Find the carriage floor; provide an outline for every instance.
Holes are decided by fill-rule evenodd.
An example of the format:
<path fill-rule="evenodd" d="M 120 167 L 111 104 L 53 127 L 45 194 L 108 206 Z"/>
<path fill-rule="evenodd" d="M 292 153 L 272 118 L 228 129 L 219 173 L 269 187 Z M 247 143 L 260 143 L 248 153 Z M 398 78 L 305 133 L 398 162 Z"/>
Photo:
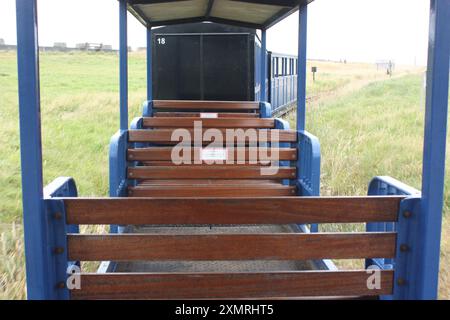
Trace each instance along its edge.
<path fill-rule="evenodd" d="M 247 272 L 270 271 L 280 271 L 311 270 L 315 269 L 312 261 L 278 261 L 264 260 L 242 261 L 228 261 L 145 261 L 119 262 L 116 267 L 115 272 Z M 166 227 L 156 226 L 131 227 L 129 233 L 148 234 L 177 234 L 181 235 L 186 234 L 244 234 L 261 233 L 288 233 L 295 232 L 295 226 L 285 225 L 257 225 L 235 226 L 223 226 L 216 225 L 212 226 L 164 226 Z"/>

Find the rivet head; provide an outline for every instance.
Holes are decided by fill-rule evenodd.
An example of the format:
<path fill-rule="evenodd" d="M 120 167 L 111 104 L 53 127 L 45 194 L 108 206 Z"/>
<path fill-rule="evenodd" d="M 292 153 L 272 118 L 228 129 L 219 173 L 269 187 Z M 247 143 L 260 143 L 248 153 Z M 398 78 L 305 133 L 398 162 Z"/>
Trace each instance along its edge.
<path fill-rule="evenodd" d="M 60 247 L 56 247 L 54 250 L 54 253 L 57 254 L 62 254 L 64 252 L 64 248 Z"/>
<path fill-rule="evenodd" d="M 406 280 L 403 278 L 398 278 L 397 281 L 397 285 L 402 286 L 406 284 Z"/>
<path fill-rule="evenodd" d="M 405 252 L 409 251 L 410 248 L 409 247 L 407 244 L 401 244 L 400 246 L 400 250 L 401 252 Z"/>
<path fill-rule="evenodd" d="M 133 174 L 131 171 L 129 174 L 130 177 L 134 175 Z"/>
<path fill-rule="evenodd" d="M 130 154 L 129 157 L 131 159 L 135 158 L 134 157 L 134 155 Z"/>
<path fill-rule="evenodd" d="M 57 288 L 60 289 L 64 289 L 66 286 L 64 282 L 62 281 L 57 283 Z"/>
<path fill-rule="evenodd" d="M 412 212 L 408 210 L 403 212 L 403 217 L 408 218 L 410 218 L 412 216 Z"/>
<path fill-rule="evenodd" d="M 61 220 L 62 218 L 62 213 L 60 212 L 55 212 L 53 216 L 55 220 Z"/>

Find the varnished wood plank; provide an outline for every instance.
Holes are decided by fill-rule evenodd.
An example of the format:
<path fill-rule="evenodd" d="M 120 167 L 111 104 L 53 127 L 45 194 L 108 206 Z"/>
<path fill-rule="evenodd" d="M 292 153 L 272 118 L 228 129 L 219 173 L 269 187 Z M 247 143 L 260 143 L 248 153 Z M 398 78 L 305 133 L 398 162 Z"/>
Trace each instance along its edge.
<path fill-rule="evenodd" d="M 176 129 L 156 129 L 152 130 L 129 130 L 129 142 L 151 142 L 158 143 L 177 144 L 182 141 L 182 139 L 176 140 L 172 140 L 172 135 Z M 278 135 L 278 142 L 297 142 L 297 135 L 296 131 L 292 130 L 281 130 L 275 129 L 271 130 L 259 129 L 247 129 L 250 130 L 256 130 L 257 136 L 257 142 L 271 142 L 273 137 L 272 133 Z M 194 130 L 188 130 L 190 133 L 191 139 L 194 140 Z M 229 143 L 235 143 L 239 140 L 234 136 L 234 141 L 223 141 Z M 222 131 L 224 139 L 226 138 L 226 132 L 224 128 Z M 248 141 L 248 137 L 242 137 L 242 140 Z M 209 143 L 213 141 L 210 140 L 204 140 L 205 143 Z M 204 137 L 204 130 L 203 131 L 202 137 Z"/>
<path fill-rule="evenodd" d="M 138 225 L 149 224 L 280 224 L 335 223 L 384 222 L 397 221 L 400 201 L 405 198 L 401 196 L 384 196 L 382 197 L 284 197 L 262 198 L 122 198 L 69 198 L 63 199 L 66 207 L 67 223 L 72 224 L 117 224 L 121 225 L 134 224 Z"/>
<path fill-rule="evenodd" d="M 81 290 L 71 290 L 71 299 L 171 299 L 242 298 L 264 298 L 335 296 L 371 296 L 391 294 L 393 289 L 393 270 L 386 270 L 380 271 L 381 281 L 380 289 L 368 290 L 367 281 L 370 275 L 364 270 L 356 271 L 315 271 L 248 273 L 154 273 L 128 274 L 124 273 L 100 274 L 81 274 Z"/>
<path fill-rule="evenodd" d="M 153 260 L 174 261 L 198 261 L 235 260 L 301 260 L 334 259 L 395 258 L 396 233 L 386 233 L 336 233 L 294 234 L 223 234 L 189 235 L 135 234 L 101 235 L 86 235 L 72 234 L 68 236 L 68 257 L 70 261 L 149 261 Z"/>
<path fill-rule="evenodd" d="M 155 117 L 196 117 L 200 118 L 202 113 L 198 112 L 154 112 L 153 115 Z M 259 113 L 255 112 L 231 112 L 227 113 L 216 113 L 218 118 L 259 118 Z"/>
<path fill-rule="evenodd" d="M 168 166 L 187 167 L 187 168 L 195 166 L 208 166 L 213 165 L 216 167 L 220 166 L 227 167 L 232 170 L 234 168 L 254 166 L 263 167 L 267 167 L 271 165 L 270 163 L 262 162 L 264 163 L 258 162 L 256 164 L 247 162 L 242 164 L 238 164 L 234 162 L 232 163 L 226 163 L 222 160 L 217 160 L 212 164 L 206 161 L 202 161 L 201 163 L 177 164 L 176 164 L 171 161 L 140 161 L 141 166 Z M 193 162 L 193 160 L 190 161 Z"/>
<path fill-rule="evenodd" d="M 206 179 L 186 180 L 182 179 L 160 180 L 154 179 L 156 180 L 143 180 L 139 182 L 138 186 L 143 185 L 172 185 L 195 186 L 201 186 L 205 185 L 212 186 L 222 185 L 243 186 L 253 185 L 255 187 L 280 186 L 282 181 L 281 179 L 266 180 L 238 179 L 232 179 L 228 180 L 224 179 Z"/>
<path fill-rule="evenodd" d="M 267 128 L 265 129 L 274 128 L 274 119 L 260 119 L 224 118 L 209 119 L 205 118 L 200 119 L 196 118 L 159 117 L 145 117 L 143 120 L 143 126 L 147 128 L 194 128 L 194 125 L 200 125 L 205 128 Z"/>
<path fill-rule="evenodd" d="M 165 109 L 188 110 L 255 110 L 259 109 L 259 103 L 250 101 L 200 101 L 190 100 L 192 101 L 184 100 L 154 100 L 153 105 L 153 109 Z"/>
<path fill-rule="evenodd" d="M 251 155 L 253 159 L 260 161 L 266 161 L 277 155 L 279 160 L 289 160 L 293 161 L 297 159 L 297 149 L 291 148 L 262 148 L 236 147 L 236 148 L 227 148 L 228 159 L 233 159 L 236 161 L 239 157 L 249 161 Z M 148 148 L 144 148 L 128 149 L 128 160 L 133 161 L 167 160 L 172 160 L 172 152 L 173 148 L 169 147 L 150 147 Z M 200 158 L 200 148 L 191 148 L 191 159 Z"/>
<path fill-rule="evenodd" d="M 272 175 L 263 174 L 261 166 L 234 166 L 232 170 L 227 166 L 213 165 L 208 165 L 206 166 L 186 166 L 182 167 L 178 166 L 155 166 L 129 167 L 127 170 L 128 178 L 133 179 L 208 179 L 266 179 L 269 177 L 275 179 L 294 179 L 296 176 L 296 167 L 279 167 Z"/>
<path fill-rule="evenodd" d="M 183 186 L 156 186 L 148 185 L 146 186 L 130 187 L 127 194 L 131 197 L 265 197 L 288 196 L 292 196 L 296 195 L 296 188 L 292 186 L 276 186 L 263 184 L 261 187 L 240 185 L 223 185 Z"/>

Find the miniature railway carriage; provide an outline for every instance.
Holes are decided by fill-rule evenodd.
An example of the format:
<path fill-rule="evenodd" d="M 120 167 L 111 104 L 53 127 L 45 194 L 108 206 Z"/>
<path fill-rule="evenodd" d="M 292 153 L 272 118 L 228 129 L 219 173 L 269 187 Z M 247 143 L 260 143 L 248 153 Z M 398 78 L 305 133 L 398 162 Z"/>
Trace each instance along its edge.
<path fill-rule="evenodd" d="M 18 60 L 23 199 L 28 299 L 104 299 L 252 298 L 355 297 L 389 299 L 435 299 L 437 294 L 445 153 L 450 35 L 450 0 L 431 0 L 429 56 L 423 167 L 423 183 L 421 193 L 389 177 L 376 177 L 370 183 L 367 197 L 319 197 L 320 151 L 317 139 L 305 130 L 306 29 L 308 1 L 290 0 L 188 0 L 182 1 L 120 0 L 120 129 L 112 139 L 110 149 L 110 198 L 78 198 L 74 180 L 60 177 L 43 189 L 42 174 L 36 0 L 17 0 Z M 297 130 L 291 130 L 283 120 L 271 118 L 271 105 L 264 101 L 198 101 L 154 100 L 152 96 L 152 53 L 148 45 L 148 97 L 144 105 L 143 116 L 128 122 L 127 80 L 127 9 L 147 27 L 149 45 L 154 26 L 208 21 L 262 30 L 260 73 L 263 79 L 267 76 L 266 29 L 285 17 L 299 9 L 299 40 L 297 96 Z M 366 233 L 320 233 L 318 225 L 326 223 L 366 223 Z M 253 139 L 236 135 L 211 149 L 208 144 L 222 133 L 231 130 L 253 130 Z M 338 270 L 332 259 L 362 259 L 367 267 L 357 270 Z M 79 225 L 111 225 L 110 234 L 79 234 Z M 174 163 L 173 150 L 181 145 L 184 154 L 199 161 L 192 163 Z M 98 272 L 88 273 L 77 268 L 82 261 L 101 261 Z M 269 175 L 263 173 L 268 167 L 267 160 L 274 154 L 278 155 L 277 170 Z M 187 135 L 200 134 L 200 141 L 173 140 L 176 130 Z M 234 156 L 239 152 L 244 155 L 256 154 L 256 158 L 239 161 Z M 267 96 L 268 88 L 263 80 L 260 87 L 262 97 Z"/>

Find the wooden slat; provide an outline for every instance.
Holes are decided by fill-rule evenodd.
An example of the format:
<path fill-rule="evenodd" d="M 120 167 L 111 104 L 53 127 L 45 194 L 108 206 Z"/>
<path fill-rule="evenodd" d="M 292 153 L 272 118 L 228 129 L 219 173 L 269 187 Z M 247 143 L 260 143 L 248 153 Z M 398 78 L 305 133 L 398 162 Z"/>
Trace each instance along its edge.
<path fill-rule="evenodd" d="M 247 166 L 255 166 L 255 164 L 247 162 L 242 164 L 238 164 L 234 162 L 232 163 L 226 163 L 225 164 L 223 160 L 217 160 L 212 164 L 205 161 L 202 161 L 202 163 L 196 164 L 197 163 L 183 164 L 176 164 L 171 161 L 140 161 L 141 165 L 144 166 L 168 166 L 187 167 L 187 168 L 195 166 L 204 166 L 209 165 L 222 166 L 230 168 L 230 169 L 235 168 Z M 265 163 L 257 163 L 256 165 L 260 167 L 267 167 L 271 165 L 272 164 L 268 163 L 264 162 Z M 193 162 L 193 160 L 190 161 Z"/>
<path fill-rule="evenodd" d="M 266 179 L 269 177 L 275 179 L 294 179 L 296 176 L 296 168 L 292 167 L 279 167 L 276 173 L 270 175 L 263 175 L 261 166 L 234 166 L 232 170 L 228 166 L 212 165 L 208 165 L 204 166 L 155 166 L 129 167 L 127 170 L 128 174 L 128 178 L 133 179 L 206 179 Z"/>
<path fill-rule="evenodd" d="M 149 142 L 158 143 L 177 144 L 182 140 L 176 141 L 172 141 L 172 136 L 173 132 L 178 129 L 156 129 L 152 130 L 129 130 L 129 142 Z M 279 142 L 297 142 L 297 135 L 296 131 L 292 130 L 281 130 L 275 129 L 273 130 L 257 129 L 258 137 L 258 142 L 272 142 L 272 137 L 271 132 L 278 134 Z M 192 138 L 192 141 L 194 138 L 194 134 L 193 130 L 189 130 Z M 261 131 L 265 131 L 268 133 L 260 136 Z M 226 138 L 225 131 L 226 130 L 222 130 L 224 139 Z M 230 142 L 235 143 L 239 140 L 235 137 L 235 141 Z M 209 140 L 204 142 L 206 143 L 213 142 Z M 247 141 L 249 139 L 243 138 Z"/>
<path fill-rule="evenodd" d="M 165 109 L 188 110 L 255 110 L 259 109 L 259 102 L 239 101 L 193 101 L 171 100 L 155 100 L 153 103 L 153 109 Z"/>
<path fill-rule="evenodd" d="M 72 234 L 68 236 L 68 256 L 70 261 L 148 261 L 152 260 L 179 261 L 254 260 L 301 260 L 334 259 L 395 258 L 396 233 L 327 233 L 305 234 L 274 234 L 222 234 L 188 235 L 134 234 L 108 235 L 86 235 Z"/>
<path fill-rule="evenodd" d="M 278 160 L 289 160 L 293 161 L 297 159 L 297 149 L 291 148 L 259 148 L 238 147 L 228 149 L 228 159 L 238 159 L 238 152 L 243 152 L 245 160 L 249 160 L 251 153 L 258 161 L 263 161 L 272 160 L 270 158 L 278 154 Z M 168 160 L 172 160 L 172 152 L 173 148 L 169 147 L 152 147 L 148 148 L 128 149 L 128 160 L 133 161 Z M 200 148 L 191 148 L 191 159 L 200 158 Z"/>
<path fill-rule="evenodd" d="M 367 281 L 369 274 L 364 270 L 358 271 L 315 271 L 248 273 L 154 273 L 126 274 L 122 273 L 104 274 L 81 274 L 81 290 L 71 290 L 71 298 L 76 299 L 180 299 L 227 298 L 258 298 L 336 296 L 348 296 L 363 295 L 370 296 L 391 294 L 393 289 L 393 270 L 380 270 L 381 282 L 380 289 L 368 290 Z"/>
<path fill-rule="evenodd" d="M 200 118 L 202 113 L 198 112 L 154 112 L 153 115 L 155 117 L 196 117 Z M 249 113 L 251 112 L 232 112 L 228 113 L 216 113 L 218 118 L 259 118 L 259 113 L 255 112 Z"/>
<path fill-rule="evenodd" d="M 121 225 L 134 224 L 138 225 L 149 224 L 278 224 L 335 223 L 386 222 L 397 221 L 399 203 L 405 197 L 399 196 L 389 196 L 377 197 L 284 197 L 262 198 L 172 198 L 98 198 L 68 198 L 64 199 L 68 224 L 117 224 Z"/>
<path fill-rule="evenodd" d="M 164 186 L 168 185 L 187 186 L 201 186 L 206 185 L 215 187 L 219 185 L 246 186 L 251 185 L 255 187 L 280 186 L 282 181 L 281 179 L 268 180 L 238 179 L 227 180 L 225 179 L 208 179 L 186 180 L 180 179 L 160 180 L 154 179 L 156 180 L 143 180 L 139 182 L 138 186 L 145 185 L 160 185 Z"/>
<path fill-rule="evenodd" d="M 197 118 L 178 118 L 170 117 L 166 118 L 160 117 L 159 118 L 153 117 L 145 117 L 143 120 L 143 126 L 147 128 L 194 128 L 194 125 L 201 123 L 202 128 L 267 128 L 265 129 L 274 128 L 274 119 L 253 119 L 231 118 L 225 118 L 209 119 L 205 118 L 201 119 Z"/>
<path fill-rule="evenodd" d="M 292 196 L 296 195 L 296 187 L 290 186 L 284 186 L 264 185 L 264 183 L 261 187 L 253 186 L 232 186 L 220 185 L 214 186 L 210 185 L 198 186 L 146 186 L 130 187 L 127 194 L 131 197 L 265 197 L 288 196 Z"/>

